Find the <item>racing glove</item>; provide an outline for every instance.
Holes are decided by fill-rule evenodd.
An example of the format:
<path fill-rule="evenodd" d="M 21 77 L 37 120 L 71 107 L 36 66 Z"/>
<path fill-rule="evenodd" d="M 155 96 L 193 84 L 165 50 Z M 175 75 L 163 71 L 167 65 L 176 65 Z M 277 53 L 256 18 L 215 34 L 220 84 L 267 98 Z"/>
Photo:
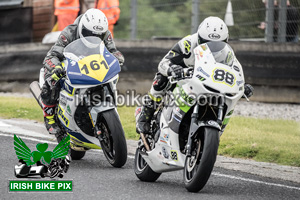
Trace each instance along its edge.
<path fill-rule="evenodd" d="M 117 59 L 119 62 L 121 67 L 124 63 L 125 61 L 125 59 L 123 55 L 120 51 L 116 51 L 112 53 Z"/>
<path fill-rule="evenodd" d="M 254 90 L 253 86 L 249 84 L 245 84 L 244 87 L 244 94 L 248 97 L 246 98 L 250 98 L 253 94 Z"/>
<path fill-rule="evenodd" d="M 52 76 L 51 74 L 52 79 L 56 81 L 58 80 L 65 75 L 65 72 L 63 68 L 61 67 L 63 66 L 57 65 L 52 72 Z"/>
<path fill-rule="evenodd" d="M 175 78 L 182 78 L 184 73 L 183 68 L 182 66 L 178 65 L 173 65 L 169 67 L 167 72 L 168 76 L 172 76 L 171 75 Z"/>

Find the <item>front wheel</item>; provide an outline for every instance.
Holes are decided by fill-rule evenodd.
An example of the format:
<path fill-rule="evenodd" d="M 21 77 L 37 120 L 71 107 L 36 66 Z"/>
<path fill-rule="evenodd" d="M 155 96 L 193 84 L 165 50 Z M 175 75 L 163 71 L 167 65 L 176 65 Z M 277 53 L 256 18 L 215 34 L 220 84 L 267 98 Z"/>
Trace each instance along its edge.
<path fill-rule="evenodd" d="M 198 135 L 197 139 L 194 142 L 192 147 L 191 156 L 186 158 L 184 170 L 184 181 L 186 189 L 191 192 L 198 192 L 204 187 L 208 180 L 213 169 L 216 160 L 219 143 L 219 130 L 209 127 L 205 127 L 203 134 Z"/>
<path fill-rule="evenodd" d="M 115 167 L 121 167 L 126 163 L 127 159 L 127 148 L 125 136 L 119 117 L 115 109 L 112 109 L 101 113 L 102 117 L 101 116 L 100 120 L 97 125 L 100 129 L 102 132 L 102 139 L 100 142 L 103 151 L 106 158 L 111 165 Z"/>
<path fill-rule="evenodd" d="M 134 171 L 136 175 L 141 181 L 150 182 L 154 182 L 158 179 L 161 174 L 162 173 L 158 173 L 154 172 L 142 157 L 140 152 L 141 150 L 137 148 L 135 155 L 134 166 Z"/>

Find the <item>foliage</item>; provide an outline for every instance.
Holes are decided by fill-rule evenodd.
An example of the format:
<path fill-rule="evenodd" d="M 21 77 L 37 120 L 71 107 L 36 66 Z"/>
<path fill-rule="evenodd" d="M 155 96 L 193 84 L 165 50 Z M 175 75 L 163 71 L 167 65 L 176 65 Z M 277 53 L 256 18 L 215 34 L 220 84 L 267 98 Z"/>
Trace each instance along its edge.
<path fill-rule="evenodd" d="M 149 39 L 154 36 L 182 37 L 191 34 L 192 0 L 137 0 L 137 39 Z M 233 15 L 235 24 L 233 27 L 229 27 L 230 35 L 230 39 L 251 38 L 264 38 L 264 31 L 256 27 L 263 21 L 265 20 L 265 8 L 261 0 L 247 0 L 243 1 L 237 0 L 231 0 L 233 9 Z M 228 0 L 199 0 L 199 23 L 205 18 L 209 16 L 217 16 L 224 19 Z M 121 39 L 129 39 L 131 29 L 130 25 L 131 11 L 131 0 L 122 0 L 120 3 L 121 14 L 118 25 L 115 28 L 115 37 Z"/>

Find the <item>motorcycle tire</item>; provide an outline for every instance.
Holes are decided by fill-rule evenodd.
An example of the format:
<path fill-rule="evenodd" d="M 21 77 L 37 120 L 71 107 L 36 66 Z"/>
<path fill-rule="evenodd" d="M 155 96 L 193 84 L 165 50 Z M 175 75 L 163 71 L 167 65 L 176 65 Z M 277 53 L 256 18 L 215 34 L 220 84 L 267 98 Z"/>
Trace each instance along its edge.
<path fill-rule="evenodd" d="M 154 182 L 160 177 L 161 173 L 158 173 L 154 172 L 142 157 L 140 153 L 140 149 L 137 149 L 135 154 L 134 167 L 134 171 L 136 175 L 141 181 L 148 182 Z"/>
<path fill-rule="evenodd" d="M 78 160 L 82 159 L 85 155 L 86 152 L 84 151 L 75 151 L 77 150 L 70 149 L 70 153 L 72 160 Z"/>
<path fill-rule="evenodd" d="M 202 142 L 200 138 L 198 140 L 198 144 L 201 144 L 199 151 L 199 154 L 202 156 L 197 157 L 197 160 L 193 162 L 191 157 L 187 157 L 185 161 L 184 174 L 184 181 L 186 189 L 191 192 L 198 192 L 204 187 L 208 180 L 210 176 L 214 166 L 216 160 L 219 144 L 219 130 L 211 127 L 204 127 L 204 138 Z"/>
<path fill-rule="evenodd" d="M 100 129 L 104 132 L 101 133 L 104 134 L 106 139 L 101 142 L 100 143 L 105 156 L 109 163 L 113 166 L 119 168 L 126 164 L 127 158 L 127 146 L 125 136 L 125 134 L 118 115 L 115 109 L 111 109 L 100 114 L 102 115 L 100 122 L 98 122 L 97 126 L 103 127 Z"/>

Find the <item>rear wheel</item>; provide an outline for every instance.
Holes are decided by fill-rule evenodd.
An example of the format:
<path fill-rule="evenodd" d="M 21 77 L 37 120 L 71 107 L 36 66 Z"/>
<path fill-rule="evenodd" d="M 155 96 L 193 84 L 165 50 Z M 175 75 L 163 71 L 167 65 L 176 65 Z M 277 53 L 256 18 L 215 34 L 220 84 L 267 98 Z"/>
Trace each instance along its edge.
<path fill-rule="evenodd" d="M 191 156 L 186 158 L 184 170 L 184 181 L 186 189 L 191 192 L 198 192 L 204 187 L 208 180 L 213 169 L 216 160 L 219 143 L 219 130 L 209 127 L 205 127 L 203 135 L 201 134 L 193 144 L 192 149 Z"/>
<path fill-rule="evenodd" d="M 106 158 L 111 165 L 115 167 L 121 167 L 126 163 L 127 159 L 127 148 L 125 136 L 119 117 L 115 110 L 116 109 L 112 109 L 101 113 L 102 117 L 101 116 L 100 120 L 97 125 L 101 131 L 101 136 L 102 140 L 100 142 L 103 151 Z"/>
<path fill-rule="evenodd" d="M 154 172 L 142 157 L 141 152 L 141 150 L 137 148 L 135 155 L 134 166 L 134 171 L 136 175 L 141 181 L 150 182 L 154 182 L 158 179 L 161 174 L 162 173 L 158 173 Z"/>

